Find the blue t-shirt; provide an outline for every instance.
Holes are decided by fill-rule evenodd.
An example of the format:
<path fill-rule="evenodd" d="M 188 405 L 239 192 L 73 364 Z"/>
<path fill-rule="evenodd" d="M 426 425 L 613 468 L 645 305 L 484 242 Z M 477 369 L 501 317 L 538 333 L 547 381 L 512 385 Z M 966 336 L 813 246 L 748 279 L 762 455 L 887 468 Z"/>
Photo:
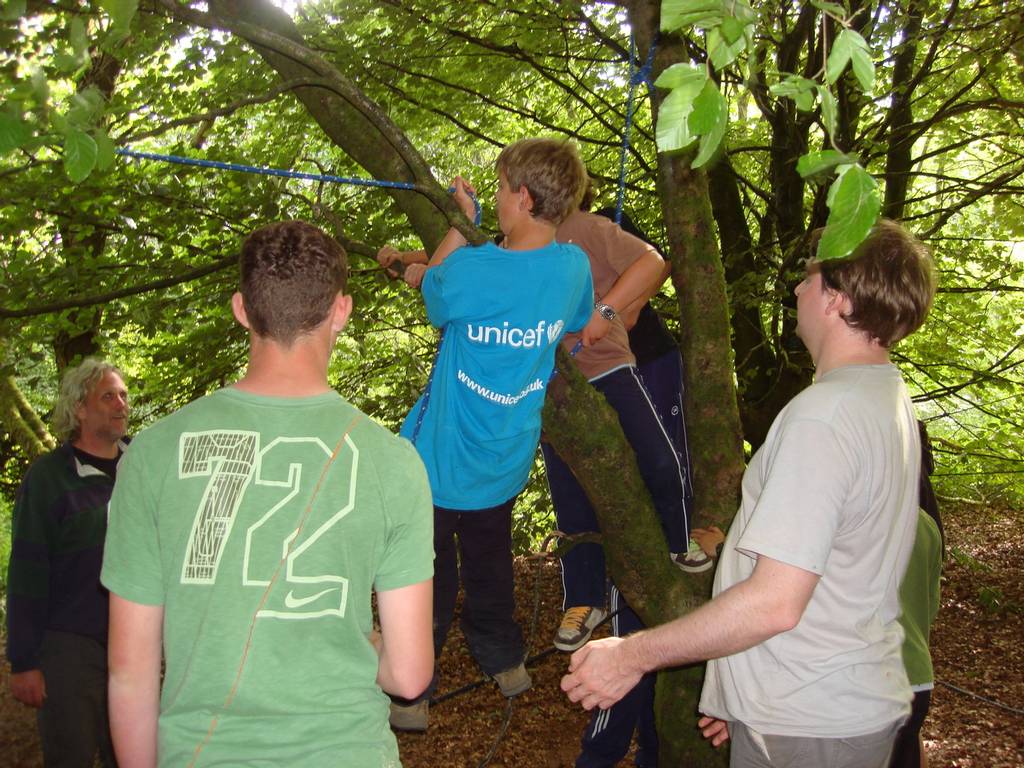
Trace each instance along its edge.
<path fill-rule="evenodd" d="M 553 243 L 543 248 L 526 251 L 505 250 L 490 243 L 455 250 L 442 264 L 425 272 L 422 291 L 430 323 L 443 329 L 443 338 L 428 388 L 407 416 L 400 433 L 414 442 L 427 469 L 435 506 L 464 510 L 484 509 L 503 503 L 521 491 L 528 478 L 540 433 L 541 411 L 557 345 L 565 331 L 580 331 L 590 318 L 593 306 L 593 291 L 588 256 L 575 245 Z"/>

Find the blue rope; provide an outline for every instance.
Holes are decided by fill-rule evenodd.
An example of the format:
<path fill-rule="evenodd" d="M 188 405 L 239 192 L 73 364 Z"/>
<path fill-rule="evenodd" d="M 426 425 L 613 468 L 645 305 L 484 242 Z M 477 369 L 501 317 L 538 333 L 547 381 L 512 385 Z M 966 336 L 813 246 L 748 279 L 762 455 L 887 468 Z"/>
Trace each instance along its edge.
<path fill-rule="evenodd" d="M 415 446 L 430 400 L 433 380 L 436 370 L 437 362 L 444 336 L 444 329 L 442 328 L 438 342 L 438 347 L 433 360 L 425 389 L 422 398 L 422 403 L 409 441 Z"/>
<path fill-rule="evenodd" d="M 657 44 L 656 38 L 652 41 L 644 65 L 634 72 L 636 65 L 636 53 L 635 38 L 631 31 L 630 40 L 630 53 L 629 68 L 630 82 L 627 101 L 627 112 L 620 158 L 620 171 L 614 219 L 617 225 L 621 223 L 623 207 L 626 176 L 626 167 L 635 103 L 635 92 L 637 85 L 643 83 L 647 85 L 649 96 L 653 97 L 653 85 L 650 78 Z"/>
<path fill-rule="evenodd" d="M 570 352 L 570 357 L 575 357 L 582 348 L 583 344 L 582 339 L 579 339 L 575 344 Z M 555 367 L 549 377 L 548 381 L 549 385 L 559 373 L 559 370 Z"/>
<path fill-rule="evenodd" d="M 285 169 L 272 168 L 162 154 L 143 152 L 120 148 L 116 148 L 116 154 L 129 158 L 151 160 L 205 168 L 270 176 L 336 183 L 367 187 L 379 187 L 395 189 L 416 190 L 416 184 L 409 182 L 392 181 L 309 173 Z M 475 196 L 471 196 L 475 206 L 474 224 L 479 226 L 481 219 L 481 205 Z M 449 188 L 448 192 L 453 192 L 455 188 Z"/>

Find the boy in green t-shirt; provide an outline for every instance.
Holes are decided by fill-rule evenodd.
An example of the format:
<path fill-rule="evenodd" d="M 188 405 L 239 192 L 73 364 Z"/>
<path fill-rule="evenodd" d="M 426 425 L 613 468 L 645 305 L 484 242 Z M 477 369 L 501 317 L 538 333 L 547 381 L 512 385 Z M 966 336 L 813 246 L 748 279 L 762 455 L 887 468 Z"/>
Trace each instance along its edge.
<path fill-rule="evenodd" d="M 388 693 L 416 697 L 429 683 L 433 666 L 431 632 L 433 567 L 431 497 L 423 465 L 412 446 L 371 421 L 329 387 L 326 373 L 335 340 L 350 316 L 353 301 L 345 293 L 345 253 L 338 244 L 312 225 L 291 221 L 262 227 L 247 238 L 240 253 L 241 289 L 231 300 L 235 317 L 250 333 L 250 365 L 240 381 L 190 404 L 142 432 L 125 455 L 111 501 L 102 580 L 111 593 L 109 710 L 115 747 L 121 765 L 278 765 L 398 767 L 397 743 L 388 726 Z M 370 592 L 375 592 L 381 631 L 374 632 Z M 167 664 L 161 694 L 161 655 Z"/>

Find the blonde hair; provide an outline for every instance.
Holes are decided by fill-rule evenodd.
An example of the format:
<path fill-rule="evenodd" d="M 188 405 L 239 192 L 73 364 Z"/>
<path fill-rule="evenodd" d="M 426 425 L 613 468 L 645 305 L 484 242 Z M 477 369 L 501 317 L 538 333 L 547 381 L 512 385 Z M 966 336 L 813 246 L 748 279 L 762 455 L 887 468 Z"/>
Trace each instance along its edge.
<path fill-rule="evenodd" d="M 568 141 L 542 138 L 522 140 L 506 146 L 500 154 L 496 162 L 496 170 L 504 174 L 513 192 L 525 186 L 533 201 L 532 215 L 556 225 L 561 223 L 578 206 L 583 194 L 587 178 L 586 170 L 574 144 Z"/>

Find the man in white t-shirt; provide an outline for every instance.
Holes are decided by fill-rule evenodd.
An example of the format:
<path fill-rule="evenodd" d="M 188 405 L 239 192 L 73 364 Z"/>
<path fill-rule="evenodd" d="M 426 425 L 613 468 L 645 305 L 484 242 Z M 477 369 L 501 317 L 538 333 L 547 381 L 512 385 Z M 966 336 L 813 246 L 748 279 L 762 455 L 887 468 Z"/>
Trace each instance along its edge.
<path fill-rule="evenodd" d="M 934 292 L 933 268 L 927 250 L 895 222 L 882 220 L 853 255 L 843 260 L 809 261 L 805 280 L 796 288 L 798 329 L 816 367 L 815 382 L 783 408 L 744 474 L 741 505 L 720 557 L 712 601 L 676 621 L 627 637 L 592 642 L 574 654 L 561 688 L 586 708 L 611 706 L 647 671 L 711 659 L 700 703 L 702 731 L 716 746 L 732 738 L 731 766 L 802 766 L 824 768 L 885 766 L 897 729 L 909 711 L 910 691 L 901 659 L 898 589 L 912 547 L 917 513 L 920 448 L 914 411 L 901 376 L 889 359 L 889 347 L 916 330 L 926 318 Z"/>

